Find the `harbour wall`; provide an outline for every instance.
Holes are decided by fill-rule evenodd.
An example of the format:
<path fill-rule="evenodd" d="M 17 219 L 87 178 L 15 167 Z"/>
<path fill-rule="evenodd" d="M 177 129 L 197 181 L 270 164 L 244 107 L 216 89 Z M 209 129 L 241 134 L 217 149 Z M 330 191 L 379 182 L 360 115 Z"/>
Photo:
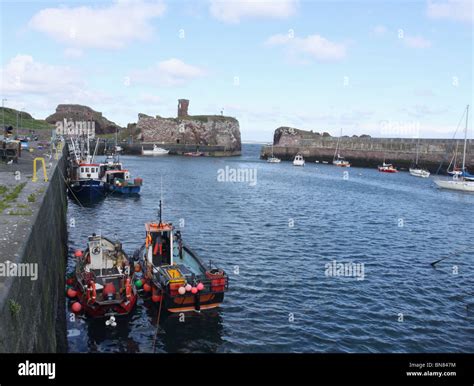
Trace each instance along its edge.
<path fill-rule="evenodd" d="M 442 162 L 441 170 L 445 171 L 453 156 L 458 142 L 457 165 L 461 165 L 464 140 L 442 139 L 391 138 L 353 137 L 341 137 L 339 144 L 338 153 L 350 162 L 353 166 L 366 167 L 375 167 L 381 164 L 384 160 L 388 163 L 393 163 L 397 168 L 408 169 L 415 161 L 417 145 L 419 149 L 419 164 L 432 172 L 436 172 Z M 338 142 L 338 137 L 320 136 L 321 137 L 290 142 L 282 141 L 290 144 L 281 145 L 278 140 L 274 143 L 273 152 L 275 156 L 283 160 L 292 160 L 297 153 L 302 154 L 307 162 L 321 161 L 332 162 Z M 470 139 L 467 144 L 467 153 L 466 164 L 469 169 L 474 169 L 474 140 Z M 269 144 L 261 148 L 261 158 L 265 159 L 271 156 L 272 148 Z"/>
<path fill-rule="evenodd" d="M 66 221 L 67 207 L 66 187 L 64 179 L 66 163 L 65 148 L 63 154 L 48 170 L 49 182 L 44 182 L 40 171 L 37 182 L 28 181 L 26 186 L 42 187 L 37 194 L 32 215 L 27 220 L 26 230 L 24 234 L 15 233 L 12 237 L 17 239 L 14 244 L 18 246 L 17 250 L 7 251 L 8 255 L 2 257 L 14 263 L 37 263 L 37 280 L 31 280 L 31 277 L 3 277 L 0 295 L 0 352 L 19 353 L 67 352 L 65 308 L 65 274 L 67 258 L 67 225 Z"/>

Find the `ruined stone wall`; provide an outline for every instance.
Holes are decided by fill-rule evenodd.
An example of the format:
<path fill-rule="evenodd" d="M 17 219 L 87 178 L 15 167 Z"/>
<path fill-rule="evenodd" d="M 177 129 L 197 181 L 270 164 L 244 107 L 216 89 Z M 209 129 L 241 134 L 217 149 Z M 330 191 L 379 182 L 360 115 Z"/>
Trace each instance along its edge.
<path fill-rule="evenodd" d="M 142 115 L 139 115 L 137 127 L 142 133 L 142 140 L 146 143 L 190 145 L 215 146 L 222 146 L 230 151 L 236 150 L 240 151 L 241 147 L 241 141 L 239 123 L 235 118 L 220 116 L 189 116 L 185 118 L 163 118 L 159 117 L 153 118 Z"/>

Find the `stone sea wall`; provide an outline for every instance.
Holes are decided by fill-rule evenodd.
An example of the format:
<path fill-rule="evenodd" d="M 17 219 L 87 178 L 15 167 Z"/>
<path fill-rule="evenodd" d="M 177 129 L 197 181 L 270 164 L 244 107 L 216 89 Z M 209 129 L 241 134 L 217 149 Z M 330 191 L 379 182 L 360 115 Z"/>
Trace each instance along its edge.
<path fill-rule="evenodd" d="M 65 310 L 65 273 L 67 257 L 67 229 L 66 222 L 67 206 L 66 187 L 61 173 L 65 174 L 65 158 L 64 156 L 48 171 L 50 182 L 43 182 L 41 172 L 37 184 L 31 181 L 27 183 L 44 188 L 44 192 L 36 197 L 36 209 L 28 220 L 30 224 L 24 236 L 17 233 L 11 237 L 18 237 L 18 249 L 9 251 L 8 259 L 13 263 L 24 263 L 37 264 L 37 280 L 33 280 L 29 277 L 11 277 L 2 278 L 0 298 L 0 352 L 17 353 L 28 353 L 65 352 L 67 348 Z"/>
<path fill-rule="evenodd" d="M 444 171 L 454 155 L 457 142 L 458 148 L 458 166 L 462 160 L 463 140 L 443 139 L 389 138 L 373 138 L 369 136 L 355 137 L 340 137 L 338 153 L 351 162 L 353 166 L 370 167 L 375 167 L 384 161 L 389 162 L 400 168 L 409 168 L 415 159 L 417 146 L 419 150 L 419 164 L 435 173 L 442 162 Z M 275 156 L 284 160 L 292 160 L 296 154 L 301 153 L 309 163 L 317 160 L 332 162 L 339 138 L 286 127 L 275 130 L 273 151 Z M 474 170 L 474 140 L 468 140 L 466 165 Z M 265 159 L 271 155 L 271 146 L 264 146 L 261 151 L 261 158 Z"/>

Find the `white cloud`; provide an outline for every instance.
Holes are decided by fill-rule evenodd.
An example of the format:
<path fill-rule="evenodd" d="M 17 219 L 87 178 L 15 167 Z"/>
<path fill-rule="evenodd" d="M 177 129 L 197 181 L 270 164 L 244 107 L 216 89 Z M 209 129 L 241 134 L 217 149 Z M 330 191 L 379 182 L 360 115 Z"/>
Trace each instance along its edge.
<path fill-rule="evenodd" d="M 373 28 L 373 33 L 378 36 L 386 35 L 384 34 L 387 32 L 387 28 L 383 25 L 378 25 Z"/>
<path fill-rule="evenodd" d="M 266 44 L 271 46 L 278 45 L 284 46 L 294 54 L 301 54 L 309 56 L 319 61 L 333 61 L 343 59 L 346 55 L 346 44 L 332 42 L 325 38 L 319 35 L 310 35 L 304 38 L 296 37 L 291 37 L 290 35 L 276 34 L 267 39 Z"/>
<path fill-rule="evenodd" d="M 436 19 L 445 19 L 464 22 L 473 22 L 473 4 L 472 0 L 448 0 L 439 2 L 428 1 L 427 8 L 427 14 L 429 18 Z"/>
<path fill-rule="evenodd" d="M 79 73 L 75 70 L 66 66 L 58 66 L 41 63 L 34 60 L 32 56 L 20 54 L 12 58 L 5 66 L 0 69 L 0 73 L 1 83 L 0 87 L 2 94 L 15 95 L 28 93 L 39 94 L 66 93 L 73 92 L 84 85 Z"/>
<path fill-rule="evenodd" d="M 419 36 L 405 36 L 403 39 L 404 43 L 409 47 L 414 48 L 427 48 L 431 47 L 432 43 L 428 40 L 423 37 L 418 35 Z"/>
<path fill-rule="evenodd" d="M 142 70 L 138 70 L 131 72 L 131 83 L 144 83 L 165 86 L 171 86 L 182 85 L 194 79 L 202 77 L 206 75 L 206 71 L 199 67 L 187 64 L 180 60 L 175 58 L 172 58 L 161 62 Z"/>
<path fill-rule="evenodd" d="M 83 56 L 83 52 L 81 49 L 73 48 L 67 48 L 66 50 L 65 48 L 64 55 L 68 58 L 74 58 L 72 59 L 78 58 Z"/>
<path fill-rule="evenodd" d="M 242 19 L 249 18 L 258 18 L 283 19 L 291 16 L 296 13 L 298 6 L 298 0 L 215 0 L 210 0 L 210 12 L 213 17 L 223 22 L 230 23 L 239 23 Z"/>
<path fill-rule="evenodd" d="M 66 7 L 50 8 L 44 9 L 35 14 L 29 22 L 29 27 L 37 31 L 43 32 L 55 40 L 66 44 L 70 47 L 77 47 L 108 48 L 115 49 L 120 48 L 135 40 L 143 40 L 152 35 L 153 29 L 150 20 L 160 16 L 165 12 L 165 6 L 161 1 L 157 2 L 131 1 L 118 1 L 111 5 L 98 7 L 82 6 L 72 8 Z"/>

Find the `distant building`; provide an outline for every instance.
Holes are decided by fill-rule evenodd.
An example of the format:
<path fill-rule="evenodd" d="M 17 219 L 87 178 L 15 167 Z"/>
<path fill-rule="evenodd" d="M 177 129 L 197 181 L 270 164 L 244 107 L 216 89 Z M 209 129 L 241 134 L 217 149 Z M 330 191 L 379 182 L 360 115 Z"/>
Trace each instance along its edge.
<path fill-rule="evenodd" d="M 178 118 L 189 116 L 188 115 L 189 100 L 185 99 L 179 99 L 178 102 Z"/>

